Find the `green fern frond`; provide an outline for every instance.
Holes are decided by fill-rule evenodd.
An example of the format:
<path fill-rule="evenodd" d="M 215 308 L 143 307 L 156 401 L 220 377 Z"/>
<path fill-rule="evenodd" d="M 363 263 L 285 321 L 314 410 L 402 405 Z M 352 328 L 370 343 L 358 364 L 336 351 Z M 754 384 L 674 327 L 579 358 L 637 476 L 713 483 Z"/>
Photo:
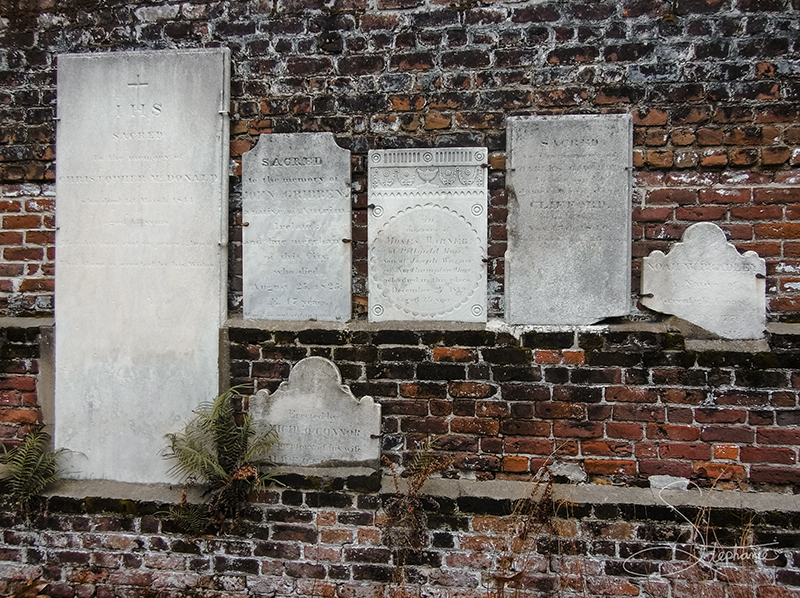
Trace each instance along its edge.
<path fill-rule="evenodd" d="M 191 535 L 201 535 L 206 531 L 211 523 L 211 519 L 208 512 L 208 506 L 204 504 L 183 504 L 170 507 L 169 514 L 170 519 L 179 527 Z"/>
<path fill-rule="evenodd" d="M 219 396 L 214 402 L 201 404 L 195 412 L 195 416 L 181 433 L 167 435 L 168 445 L 165 457 L 176 461 L 170 471 L 185 481 L 198 481 L 208 485 L 208 502 L 206 506 L 206 526 L 217 525 L 226 517 L 238 516 L 240 506 L 245 502 L 252 491 L 264 488 L 273 477 L 261 468 L 264 457 L 278 436 L 272 431 L 259 435 L 254 428 L 252 417 L 246 413 L 237 413 L 233 400 L 243 396 L 237 389 L 233 388 Z M 184 515 L 176 511 L 176 516 L 184 520 Z"/>
<path fill-rule="evenodd" d="M 58 463 L 58 458 L 64 450 L 52 451 L 48 449 L 50 442 L 50 435 L 39 429 L 28 433 L 21 444 L 9 450 L 3 445 L 3 453 L 0 457 L 0 464 L 5 465 L 5 470 L 0 480 L 6 483 L 18 507 L 23 510 L 27 509 L 34 497 L 38 496 L 44 488 L 60 479 L 63 472 Z"/>

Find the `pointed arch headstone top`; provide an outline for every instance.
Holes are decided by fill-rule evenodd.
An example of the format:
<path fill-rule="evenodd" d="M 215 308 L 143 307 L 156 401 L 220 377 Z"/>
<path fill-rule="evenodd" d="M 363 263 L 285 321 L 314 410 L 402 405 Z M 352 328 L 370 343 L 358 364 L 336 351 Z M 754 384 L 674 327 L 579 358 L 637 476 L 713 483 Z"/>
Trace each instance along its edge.
<path fill-rule="evenodd" d="M 326 358 L 314 356 L 303 359 L 293 367 L 287 380 L 273 393 L 261 389 L 249 399 L 249 410 L 259 433 L 273 428 L 279 436 L 269 459 L 279 466 L 319 467 L 379 467 L 380 445 L 381 406 L 368 396 L 359 399 L 355 397 L 348 386 L 341 383 L 341 375 L 336 365 Z"/>

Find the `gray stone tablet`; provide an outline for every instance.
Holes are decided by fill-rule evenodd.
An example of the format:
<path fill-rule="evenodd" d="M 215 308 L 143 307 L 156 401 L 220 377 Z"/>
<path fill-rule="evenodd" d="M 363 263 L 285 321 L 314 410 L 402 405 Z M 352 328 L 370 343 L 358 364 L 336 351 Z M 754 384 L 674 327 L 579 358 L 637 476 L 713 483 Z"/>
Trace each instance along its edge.
<path fill-rule="evenodd" d="M 656 250 L 643 259 L 641 286 L 643 296 L 640 303 L 656 311 L 675 315 L 722 337 L 732 339 L 754 339 L 763 337 L 766 324 L 765 283 L 766 263 L 753 250 L 741 255 L 733 244 L 728 243 L 724 232 L 716 224 L 703 222 L 692 225 L 684 232 L 681 242 L 675 244 L 668 255 Z"/>
<path fill-rule="evenodd" d="M 506 255 L 506 320 L 512 324 L 551 325 L 588 325 L 607 317 L 627 315 L 630 310 L 631 205 L 632 123 L 630 115 L 569 115 L 565 116 L 513 117 L 508 118 L 507 186 L 509 190 L 508 247 Z"/>
<path fill-rule="evenodd" d="M 58 56 L 57 201 L 56 268 L 55 445 L 71 449 L 70 477 L 147 483 L 175 481 L 167 472 L 170 466 L 160 455 L 167 433 L 181 431 L 200 402 L 212 400 L 219 392 L 218 367 L 219 330 L 225 314 L 227 181 L 229 51 L 225 49 L 209 50 L 80 54 Z"/>
<path fill-rule="evenodd" d="M 257 146 L 243 155 L 243 251 L 244 317 L 258 319 L 344 321 L 349 319 L 351 311 L 351 249 L 350 152 L 337 146 L 332 133 L 261 134 Z"/>
<path fill-rule="evenodd" d="M 249 399 L 249 409 L 256 430 L 261 434 L 273 428 L 279 437 L 270 455 L 270 460 L 277 465 L 318 467 L 355 466 L 379 468 L 381 407 L 371 397 L 355 398 L 347 385 L 342 385 L 340 372 L 334 363 L 327 359 L 315 356 L 306 358 L 297 363 L 290 372 L 288 381 L 282 383 L 274 394 L 262 389 Z"/>
<path fill-rule="evenodd" d="M 369 262 L 369 321 L 408 320 L 486 322 L 486 287 L 487 199 L 486 148 L 409 149 L 407 150 L 370 150 L 369 155 L 369 202 L 372 207 L 368 216 Z"/>

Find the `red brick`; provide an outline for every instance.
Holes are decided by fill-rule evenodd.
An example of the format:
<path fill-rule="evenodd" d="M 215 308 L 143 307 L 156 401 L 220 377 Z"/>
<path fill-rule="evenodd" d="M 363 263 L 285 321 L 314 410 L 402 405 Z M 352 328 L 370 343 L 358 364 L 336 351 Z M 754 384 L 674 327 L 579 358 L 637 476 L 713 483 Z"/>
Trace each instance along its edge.
<path fill-rule="evenodd" d="M 668 443 L 659 445 L 659 456 L 663 459 L 678 459 L 707 460 L 712 457 L 711 445 L 703 443 Z"/>
<path fill-rule="evenodd" d="M 32 392 L 36 390 L 36 378 L 27 376 L 10 376 L 12 377 L 0 378 L 0 390 L 15 390 Z"/>
<path fill-rule="evenodd" d="M 516 456 L 505 456 L 502 460 L 502 470 L 508 472 L 525 472 L 529 471 L 529 462 L 526 457 Z"/>
<path fill-rule="evenodd" d="M 800 445 L 800 430 L 779 429 L 771 428 L 759 428 L 757 431 L 757 441 L 761 444 L 799 445 Z"/>
<path fill-rule="evenodd" d="M 689 204 L 693 204 L 697 202 L 698 194 L 697 190 L 687 189 L 666 188 L 664 189 L 655 189 L 648 192 L 646 201 L 650 204 L 677 204 L 682 205 Z"/>
<path fill-rule="evenodd" d="M 697 142 L 701 146 L 717 146 L 722 145 L 724 137 L 724 132 L 722 129 L 702 128 L 696 131 Z"/>
<path fill-rule="evenodd" d="M 455 418 L 450 423 L 450 432 L 453 433 L 482 435 L 485 436 L 495 436 L 498 434 L 500 425 L 498 420 L 494 419 L 464 418 Z"/>
<path fill-rule="evenodd" d="M 37 410 L 29 409 L 0 409 L 0 421 L 5 423 L 22 424 L 34 424 L 39 421 Z"/>
<path fill-rule="evenodd" d="M 492 401 L 478 401 L 476 405 L 476 409 L 475 413 L 477 417 L 486 417 L 501 418 L 508 417 L 510 413 L 509 404 L 504 401 Z"/>
<path fill-rule="evenodd" d="M 664 407 L 653 407 L 635 404 L 615 404 L 613 410 L 613 419 L 617 421 L 640 421 L 663 422 L 665 419 Z"/>
<path fill-rule="evenodd" d="M 800 469 L 795 468 L 760 466 L 762 465 L 753 465 L 751 468 L 751 480 L 754 482 L 778 484 L 789 484 L 796 485 L 800 484 Z M 785 592 L 766 594 L 759 590 L 758 597 L 762 598 L 769 596 L 777 598 L 784 598 L 792 595 Z M 798 590 L 796 595 L 800 598 L 800 590 Z M 787 587 L 782 589 L 788 591 Z"/>
<path fill-rule="evenodd" d="M 486 398 L 492 396 L 495 392 L 493 387 L 489 384 L 476 382 L 450 382 L 448 385 L 449 392 L 452 397 L 459 398 Z"/>
<path fill-rule="evenodd" d="M 775 242 L 768 242 L 760 241 L 747 243 L 739 242 L 734 243 L 738 250 L 742 252 L 750 251 L 754 251 L 762 257 L 781 257 L 781 243 Z M 787 251 L 787 257 L 793 257 L 788 252 Z M 787 242 L 784 246 L 789 245 Z"/>
<path fill-rule="evenodd" d="M 656 168 L 668 168 L 673 166 L 674 160 L 674 155 L 672 151 L 668 150 L 648 150 L 646 153 L 646 160 L 649 165 Z"/>
<path fill-rule="evenodd" d="M 792 149 L 784 146 L 780 146 L 778 147 L 766 147 L 761 149 L 762 157 L 762 164 L 767 165 L 776 165 L 785 163 L 792 155 Z"/>
<path fill-rule="evenodd" d="M 606 423 L 606 433 L 609 438 L 618 438 L 634 440 L 638 440 L 642 438 L 643 433 L 643 429 L 641 424 L 610 422 Z"/>
<path fill-rule="evenodd" d="M 683 426 L 667 424 L 649 424 L 647 427 L 647 439 L 693 441 L 699 439 L 700 432 L 698 428 L 690 426 Z"/>
<path fill-rule="evenodd" d="M 444 384 L 430 382 L 428 383 L 400 383 L 400 394 L 402 397 L 423 399 L 445 399 L 447 390 Z"/>
<path fill-rule="evenodd" d="M 727 206 L 699 206 L 687 207 L 683 206 L 677 208 L 675 215 L 676 220 L 704 221 L 723 220 L 727 214 Z"/>
<path fill-rule="evenodd" d="M 591 459 L 584 460 L 584 469 L 587 474 L 606 475 L 634 475 L 636 472 L 636 462 L 632 460 Z"/>
<path fill-rule="evenodd" d="M 445 347 L 433 347 L 433 361 L 450 362 L 469 362 L 476 361 L 477 357 L 476 351 L 468 349 Z"/>
<path fill-rule="evenodd" d="M 605 393 L 606 402 L 624 402 L 647 403 L 655 403 L 658 399 L 658 395 L 655 389 L 643 387 L 623 387 L 607 387 Z"/>
<path fill-rule="evenodd" d="M 729 153 L 729 160 L 732 165 L 739 166 L 748 166 L 756 164 L 758 160 L 758 150 L 754 149 L 737 149 Z"/>
<path fill-rule="evenodd" d="M 29 278 L 24 280 L 20 283 L 19 290 L 21 292 L 53 292 L 55 289 L 55 281 L 51 278 Z"/>
<path fill-rule="evenodd" d="M 720 426 L 705 426 L 701 428 L 701 435 L 700 437 L 702 441 L 717 441 L 724 442 L 748 444 L 753 442 L 755 435 L 753 430 L 747 428 L 732 426 L 728 427 Z"/>
<path fill-rule="evenodd" d="M 633 211 L 633 221 L 638 222 L 662 222 L 667 220 L 671 220 L 672 214 L 672 207 L 654 208 L 646 208 L 636 207 Z"/>
<path fill-rule="evenodd" d="M 558 402 L 545 401 L 536 403 L 535 410 L 537 417 L 544 419 L 583 419 L 586 414 L 586 410 L 585 405 L 565 402 Z"/>
<path fill-rule="evenodd" d="M 751 193 L 749 189 L 735 188 L 717 188 L 713 189 L 704 189 L 700 190 L 700 203 L 728 204 L 735 203 L 748 203 L 751 199 Z"/>
<path fill-rule="evenodd" d="M 713 462 L 707 462 L 703 463 L 695 463 L 693 470 L 696 476 L 703 477 L 715 480 L 731 480 L 738 481 L 746 479 L 747 475 L 745 468 L 739 465 Z"/>
<path fill-rule="evenodd" d="M 638 462 L 638 467 L 640 475 L 669 475 L 677 477 L 690 478 L 692 474 L 692 466 L 690 462 L 680 461 L 648 460 L 643 459 Z"/>
<path fill-rule="evenodd" d="M 747 206 L 731 207 L 730 212 L 732 218 L 746 220 L 772 220 L 779 219 L 783 216 L 783 212 L 781 206 L 770 206 L 765 205 L 761 206 Z M 798 218 L 800 218 L 800 210 L 798 210 Z M 787 211 L 793 206 L 787 206 Z M 787 217 L 792 218 L 790 217 L 787 212 Z"/>
<path fill-rule="evenodd" d="M 773 297 L 769 299 L 769 310 L 773 312 L 793 312 L 800 311 L 800 297 Z"/>
<path fill-rule="evenodd" d="M 739 451 L 739 447 L 735 445 L 725 444 L 714 445 L 714 459 L 719 459 L 738 460 Z"/>
<path fill-rule="evenodd" d="M 42 248 L 34 247 L 6 247 L 3 251 L 3 259 L 10 261 L 41 261 L 44 257 L 44 253 Z"/>
<path fill-rule="evenodd" d="M 789 222 L 787 223 L 777 222 L 775 223 L 756 223 L 754 226 L 754 231 L 757 238 L 776 239 L 795 239 L 800 238 L 800 223 Z"/>
<path fill-rule="evenodd" d="M 244 153 L 252 149 L 253 145 L 249 140 L 236 139 L 230 142 L 230 157 L 240 157 Z"/>
<path fill-rule="evenodd" d="M 740 409 L 726 409 L 703 408 L 695 410 L 695 420 L 700 423 L 745 423 L 747 416 L 747 411 Z"/>
<path fill-rule="evenodd" d="M 603 434 L 603 424 L 600 422 L 582 422 L 556 421 L 553 425 L 553 434 L 555 437 L 600 438 Z"/>
<path fill-rule="evenodd" d="M 628 456 L 632 455 L 632 449 L 629 443 L 606 440 L 584 440 L 580 443 L 582 455 L 588 455 L 611 456 Z"/>
<path fill-rule="evenodd" d="M 448 423 L 442 418 L 428 417 L 430 418 L 408 417 L 401 420 L 401 430 L 404 432 L 416 432 L 426 434 L 434 434 L 441 435 L 448 433 Z"/>
<path fill-rule="evenodd" d="M 23 232 L 3 231 L 0 234 L 0 245 L 21 245 L 23 241 Z"/>
<path fill-rule="evenodd" d="M 553 450 L 553 441 L 548 439 L 516 438 L 506 438 L 504 442 L 504 451 L 507 453 L 518 453 L 542 455 L 549 455 Z"/>
<path fill-rule="evenodd" d="M 668 118 L 668 114 L 665 110 L 659 109 L 637 109 L 632 112 L 634 125 L 653 126 L 657 126 L 666 125 Z"/>
<path fill-rule="evenodd" d="M 800 188 L 793 188 L 757 188 L 753 190 L 753 198 L 755 203 L 773 204 L 774 203 L 800 203 Z"/>
<path fill-rule="evenodd" d="M 795 464 L 797 460 L 796 450 L 787 448 L 761 447 L 741 447 L 740 452 L 740 460 L 743 462 L 759 462 L 783 464 Z"/>
<path fill-rule="evenodd" d="M 30 215 L 8 216 L 4 216 L 2 220 L 2 229 L 33 229 L 41 227 L 42 218 L 38 215 L 28 214 Z"/>

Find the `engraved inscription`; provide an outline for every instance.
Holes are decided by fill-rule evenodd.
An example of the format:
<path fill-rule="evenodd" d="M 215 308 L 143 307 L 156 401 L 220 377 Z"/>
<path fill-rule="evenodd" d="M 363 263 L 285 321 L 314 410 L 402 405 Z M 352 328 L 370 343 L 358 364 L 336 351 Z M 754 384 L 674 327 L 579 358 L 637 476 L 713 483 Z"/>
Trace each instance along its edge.
<path fill-rule="evenodd" d="M 413 207 L 388 220 L 375 237 L 370 265 L 370 272 L 387 301 L 410 316 L 444 316 L 466 303 L 483 279 L 482 272 L 474 266 L 482 259 L 479 235 L 467 221 L 452 210 L 439 205 L 428 204 Z"/>
<path fill-rule="evenodd" d="M 55 418 L 55 442 L 70 449 L 69 477 L 163 484 L 174 481 L 168 467 L 152 448 L 190 416 L 200 397 L 215 396 L 218 385 L 218 339 L 225 302 L 224 289 L 226 254 L 222 236 L 225 232 L 227 152 L 219 142 L 227 133 L 227 116 L 220 110 L 228 105 L 227 49 L 60 55 L 58 60 L 57 195 L 55 270 L 58 301 L 54 309 L 59 328 L 55 352 L 55 393 L 59 400 Z"/>
<path fill-rule="evenodd" d="M 369 248 L 369 316 L 372 321 L 405 320 L 446 320 L 476 322 L 485 321 L 486 292 L 484 259 L 486 250 L 486 170 L 483 165 L 487 155 L 486 148 L 409 149 L 405 150 L 372 150 L 369 155 L 369 201 L 372 209 L 368 212 Z"/>
<path fill-rule="evenodd" d="M 349 153 L 336 146 L 331 134 L 301 134 L 294 135 L 263 135 L 255 149 L 243 155 L 243 218 L 248 224 L 243 233 L 244 291 L 244 311 L 247 318 L 345 320 L 350 315 L 349 280 L 349 246 L 342 241 L 350 237 Z M 314 146 L 327 143 L 333 146 L 330 152 L 307 151 Z"/>
<path fill-rule="evenodd" d="M 321 466 L 350 463 L 376 466 L 379 455 L 380 408 L 369 396 L 357 401 L 348 387 L 341 384 L 341 377 L 334 363 L 320 357 L 311 357 L 300 361 L 290 372 L 289 380 L 281 385 L 272 396 L 264 389 L 249 399 L 249 409 L 256 427 L 271 426 L 279 437 L 270 454 L 271 462 L 284 465 Z"/>
<path fill-rule="evenodd" d="M 631 118 L 626 115 L 570 115 L 566 116 L 509 117 L 508 183 L 513 199 L 509 202 L 508 247 L 506 258 L 506 319 L 513 324 L 562 325 L 592 324 L 605 317 L 623 315 L 630 310 L 630 194 L 628 169 L 631 159 Z"/>
<path fill-rule="evenodd" d="M 651 309 L 676 315 L 705 329 L 726 338 L 757 338 L 762 335 L 765 324 L 765 304 L 764 289 L 765 261 L 751 251 L 741 255 L 733 245 L 727 242 L 724 232 L 715 224 L 703 222 L 692 225 L 685 231 L 681 242 L 676 244 L 667 255 L 657 250 L 643 260 L 642 285 L 642 304 Z"/>

